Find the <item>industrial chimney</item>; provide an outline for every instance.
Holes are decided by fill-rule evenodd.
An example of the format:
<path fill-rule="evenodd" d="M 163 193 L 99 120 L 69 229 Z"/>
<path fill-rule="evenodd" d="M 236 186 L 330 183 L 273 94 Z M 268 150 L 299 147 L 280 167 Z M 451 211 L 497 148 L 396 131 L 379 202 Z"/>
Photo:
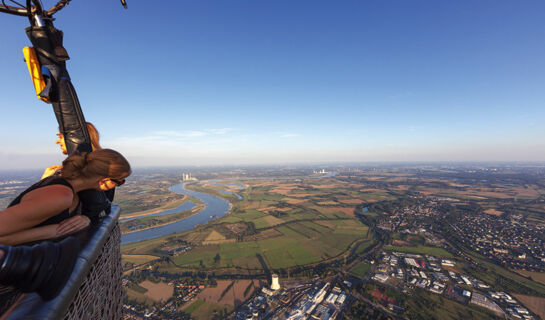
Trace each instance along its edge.
<path fill-rule="evenodd" d="M 280 289 L 279 278 L 277 274 L 272 274 L 271 289 L 275 291 Z"/>

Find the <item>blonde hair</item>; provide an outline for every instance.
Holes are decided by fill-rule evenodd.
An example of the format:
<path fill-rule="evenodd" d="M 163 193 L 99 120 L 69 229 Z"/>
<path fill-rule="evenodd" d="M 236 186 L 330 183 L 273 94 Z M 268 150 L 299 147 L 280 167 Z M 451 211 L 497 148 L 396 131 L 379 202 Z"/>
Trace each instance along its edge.
<path fill-rule="evenodd" d="M 100 136 L 96 128 L 92 123 L 88 122 L 86 122 L 86 124 L 90 139 L 93 151 L 97 150 L 101 150 L 102 148 L 99 143 Z"/>
<path fill-rule="evenodd" d="M 123 179 L 130 175 L 132 171 L 129 162 L 119 152 L 109 149 L 101 149 L 88 153 L 81 153 L 70 156 L 63 161 L 61 174 L 64 178 L 69 179 L 99 177 L 119 179 Z"/>
<path fill-rule="evenodd" d="M 99 133 L 95 126 L 91 123 L 86 121 L 86 125 L 90 140 L 92 149 L 92 151 L 99 150 L 103 149 L 102 148 L 99 143 L 100 137 Z M 59 138 L 61 138 L 64 142 L 64 134 L 59 130 Z M 65 151 L 64 148 L 63 151 Z"/>

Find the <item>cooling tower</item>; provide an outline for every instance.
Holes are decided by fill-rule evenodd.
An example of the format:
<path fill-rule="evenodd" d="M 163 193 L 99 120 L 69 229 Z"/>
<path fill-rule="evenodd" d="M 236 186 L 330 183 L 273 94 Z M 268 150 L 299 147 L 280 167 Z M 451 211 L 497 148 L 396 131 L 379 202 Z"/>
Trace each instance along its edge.
<path fill-rule="evenodd" d="M 280 288 L 278 275 L 276 274 L 272 274 L 271 289 L 274 290 L 279 290 Z"/>

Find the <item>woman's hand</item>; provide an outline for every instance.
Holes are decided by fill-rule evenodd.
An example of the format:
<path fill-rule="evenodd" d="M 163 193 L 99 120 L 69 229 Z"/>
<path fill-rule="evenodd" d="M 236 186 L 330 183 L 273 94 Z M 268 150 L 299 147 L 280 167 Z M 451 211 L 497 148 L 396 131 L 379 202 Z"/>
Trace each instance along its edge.
<path fill-rule="evenodd" d="M 45 170 L 41 178 L 42 179 L 46 178 L 53 175 L 54 174 L 59 170 L 62 169 L 62 165 L 54 165 L 45 169 Z"/>
<path fill-rule="evenodd" d="M 77 215 L 67 219 L 60 222 L 56 230 L 57 237 L 63 236 L 72 233 L 76 232 L 85 228 L 89 226 L 91 220 L 87 216 L 81 215 Z"/>

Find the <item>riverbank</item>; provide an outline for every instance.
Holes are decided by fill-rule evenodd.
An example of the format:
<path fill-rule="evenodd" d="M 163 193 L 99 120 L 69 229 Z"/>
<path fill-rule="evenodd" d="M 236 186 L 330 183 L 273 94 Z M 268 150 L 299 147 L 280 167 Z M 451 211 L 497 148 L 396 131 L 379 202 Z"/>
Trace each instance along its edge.
<path fill-rule="evenodd" d="M 166 210 L 169 210 L 177 207 L 185 203 L 189 198 L 187 195 L 184 195 L 182 199 L 176 199 L 176 200 L 163 205 L 157 208 L 147 210 L 135 213 L 131 213 L 126 215 L 121 214 L 120 219 L 127 219 L 131 218 L 140 217 L 156 214 Z"/>
<path fill-rule="evenodd" d="M 203 204 L 193 208 L 191 211 L 191 214 L 185 215 L 177 219 L 154 225 L 129 231 L 122 231 L 121 234 L 124 235 L 133 233 L 159 227 L 178 222 L 185 219 L 189 218 L 199 213 L 199 211 L 203 210 L 207 207 Z"/>
<path fill-rule="evenodd" d="M 186 188 L 186 190 L 203 193 L 212 196 L 222 199 L 228 202 L 229 206 L 228 210 L 225 215 L 226 215 L 230 214 L 233 206 L 230 200 L 231 200 L 227 195 L 235 195 L 240 201 L 242 198 L 237 192 L 227 191 L 227 193 L 224 193 L 219 190 L 212 189 L 208 189 L 201 186 L 196 188 L 195 189 L 195 184 L 187 185 L 189 186 L 193 186 L 193 188 Z M 248 187 L 245 185 L 240 185 L 246 187 Z"/>

